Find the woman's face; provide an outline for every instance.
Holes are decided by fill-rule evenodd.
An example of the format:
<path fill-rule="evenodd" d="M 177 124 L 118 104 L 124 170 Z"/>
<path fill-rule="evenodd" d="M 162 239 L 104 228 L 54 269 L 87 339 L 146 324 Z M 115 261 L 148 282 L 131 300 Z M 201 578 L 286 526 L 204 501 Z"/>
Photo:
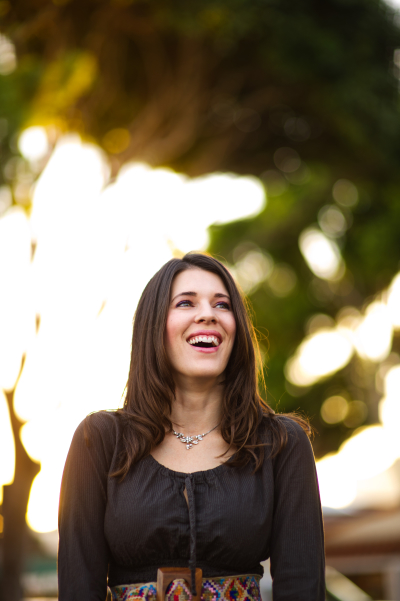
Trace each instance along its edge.
<path fill-rule="evenodd" d="M 167 353 L 172 367 L 174 378 L 177 384 L 181 378 L 216 378 L 223 373 L 227 365 L 235 339 L 236 327 L 235 319 L 231 307 L 231 300 L 221 279 L 213 273 L 197 268 L 190 268 L 178 274 L 173 281 L 170 303 L 166 326 L 165 341 Z"/>

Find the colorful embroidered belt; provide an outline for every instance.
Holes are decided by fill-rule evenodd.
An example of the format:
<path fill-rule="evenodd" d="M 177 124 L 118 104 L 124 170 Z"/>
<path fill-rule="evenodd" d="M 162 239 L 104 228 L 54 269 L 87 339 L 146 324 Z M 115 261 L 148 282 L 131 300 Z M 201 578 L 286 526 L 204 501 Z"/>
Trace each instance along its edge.
<path fill-rule="evenodd" d="M 215 578 L 202 578 L 201 601 L 261 601 L 261 597 L 259 583 L 261 577 L 258 575 L 245 575 Z M 156 594 L 157 590 L 155 581 L 143 584 L 120 585 L 110 588 L 113 601 L 156 601 Z M 175 579 L 167 588 L 165 597 L 165 601 L 192 601 L 191 589 L 183 579 Z"/>

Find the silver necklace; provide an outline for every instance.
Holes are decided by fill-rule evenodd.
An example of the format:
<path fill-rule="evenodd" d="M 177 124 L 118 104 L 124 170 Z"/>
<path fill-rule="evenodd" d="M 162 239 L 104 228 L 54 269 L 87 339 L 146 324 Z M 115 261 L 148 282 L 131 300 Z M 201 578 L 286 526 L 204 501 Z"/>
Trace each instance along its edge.
<path fill-rule="evenodd" d="M 174 435 L 178 438 L 177 439 L 186 444 L 186 449 L 189 450 L 195 445 L 199 444 L 200 441 L 208 434 L 217 428 L 219 424 L 217 424 L 217 425 L 205 433 L 197 435 L 198 436 L 184 436 L 184 434 L 173 430 Z"/>

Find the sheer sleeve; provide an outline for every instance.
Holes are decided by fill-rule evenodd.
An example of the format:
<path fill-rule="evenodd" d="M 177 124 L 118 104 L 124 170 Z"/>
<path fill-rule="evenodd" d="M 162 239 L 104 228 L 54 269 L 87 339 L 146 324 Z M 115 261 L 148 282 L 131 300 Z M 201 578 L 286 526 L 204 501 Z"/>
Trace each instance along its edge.
<path fill-rule="evenodd" d="M 84 421 L 80 424 L 74 435 L 65 465 L 61 488 L 59 512 L 59 548 L 58 561 L 59 601 L 105 601 L 107 594 L 107 577 L 109 552 L 104 533 L 104 519 L 107 496 L 107 479 L 113 452 L 112 433 L 114 420 L 108 415 L 99 413 L 89 417 L 90 423 L 90 437 L 88 442 L 85 441 L 84 430 Z"/>
<path fill-rule="evenodd" d="M 288 442 L 285 448 L 275 459 L 274 474 L 275 489 L 274 498 L 274 511 L 270 554 L 274 601 L 325 601 L 325 581 L 324 538 L 322 516 L 314 457 L 310 442 L 301 427 L 286 417 L 288 431 Z"/>

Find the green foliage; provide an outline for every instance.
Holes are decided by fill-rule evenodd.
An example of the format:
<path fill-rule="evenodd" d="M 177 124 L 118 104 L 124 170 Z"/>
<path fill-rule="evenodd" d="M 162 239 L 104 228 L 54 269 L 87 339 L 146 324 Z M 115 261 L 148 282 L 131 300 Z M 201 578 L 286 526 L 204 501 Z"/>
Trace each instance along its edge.
<path fill-rule="evenodd" d="M 382 173 L 394 168 L 399 152 L 397 129 L 399 125 L 397 83 L 392 67 L 393 49 L 400 45 L 400 35 L 389 8 L 379 0 L 329 1 L 323 3 L 307 0 L 293 3 L 288 0 L 233 0 L 129 2 L 104 0 L 82 4 L 79 0 L 56 2 L 41 0 L 33 10 L 28 0 L 15 0 L 5 18 L 5 27 L 15 41 L 20 61 L 29 56 L 40 65 L 41 79 L 25 99 L 29 121 L 44 122 L 51 106 L 60 127 L 76 129 L 102 143 L 107 133 L 114 128 L 127 128 L 132 136 L 130 146 L 117 154 L 119 163 L 134 157 L 145 159 L 155 164 L 166 164 L 190 173 L 225 170 L 258 174 L 265 169 L 275 149 L 288 138 L 284 130 L 285 118 L 303 119 L 304 132 L 292 132 L 290 139 L 308 161 L 323 158 L 327 163 L 358 174 L 365 169 Z"/>

